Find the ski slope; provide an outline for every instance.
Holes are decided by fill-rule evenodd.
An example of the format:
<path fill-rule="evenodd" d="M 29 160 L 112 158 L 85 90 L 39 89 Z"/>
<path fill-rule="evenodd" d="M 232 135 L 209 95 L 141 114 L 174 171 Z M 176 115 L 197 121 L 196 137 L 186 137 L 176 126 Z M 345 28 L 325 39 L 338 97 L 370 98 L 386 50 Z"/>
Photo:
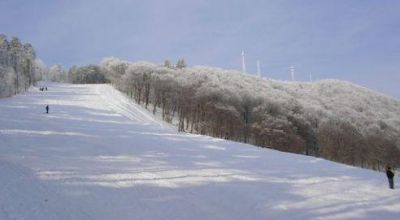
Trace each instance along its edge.
<path fill-rule="evenodd" d="M 0 100 L 0 219 L 39 219 L 43 220 L 68 219 L 260 219 L 400 219 L 400 190 L 389 190 L 385 174 L 347 166 L 320 159 L 275 151 L 209 137 L 175 132 L 175 128 L 156 119 L 148 112 L 107 85 L 76 85 L 54 84 L 49 86 L 49 91 L 41 92 L 36 89 L 26 94 Z M 45 114 L 45 104 L 50 104 L 50 114 Z"/>

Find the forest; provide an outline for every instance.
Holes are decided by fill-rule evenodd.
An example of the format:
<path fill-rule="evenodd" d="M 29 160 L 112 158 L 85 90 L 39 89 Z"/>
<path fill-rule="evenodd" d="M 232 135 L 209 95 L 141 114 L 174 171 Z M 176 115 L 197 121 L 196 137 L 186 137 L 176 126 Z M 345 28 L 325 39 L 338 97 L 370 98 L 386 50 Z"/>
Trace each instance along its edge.
<path fill-rule="evenodd" d="M 281 151 L 304 154 L 323 158 L 351 165 L 380 170 L 388 165 L 400 167 L 400 102 L 365 88 L 344 81 L 334 80 L 324 80 L 313 82 L 287 82 L 261 78 L 236 71 L 202 66 L 188 68 L 180 61 L 175 65 L 171 65 L 169 61 L 162 64 L 123 61 L 115 58 L 103 59 L 100 67 L 102 72 L 110 81 L 114 87 L 123 92 L 150 111 L 161 116 L 166 121 L 176 124 L 180 131 L 206 135 L 276 149 Z"/>
<path fill-rule="evenodd" d="M 36 53 L 33 47 L 30 43 L 24 43 L 19 40 L 19 38 L 15 37 L 8 39 L 6 35 L 0 33 L 0 97 L 6 97 L 23 92 L 28 90 L 30 86 L 34 84 L 35 81 L 39 80 L 41 69 L 40 71 L 41 65 L 37 59 L 36 61 Z"/>

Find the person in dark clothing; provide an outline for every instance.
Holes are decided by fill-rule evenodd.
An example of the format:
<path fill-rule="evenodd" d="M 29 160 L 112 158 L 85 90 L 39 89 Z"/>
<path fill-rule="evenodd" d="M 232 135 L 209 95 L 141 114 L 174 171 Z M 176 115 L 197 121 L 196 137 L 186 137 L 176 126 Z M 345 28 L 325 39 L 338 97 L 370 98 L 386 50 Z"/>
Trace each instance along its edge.
<path fill-rule="evenodd" d="M 390 166 L 388 166 L 386 170 L 386 174 L 389 182 L 389 187 L 390 189 L 394 189 L 394 175 L 393 171 L 392 171 Z"/>
<path fill-rule="evenodd" d="M 46 114 L 50 113 L 49 112 L 49 105 L 46 105 Z"/>

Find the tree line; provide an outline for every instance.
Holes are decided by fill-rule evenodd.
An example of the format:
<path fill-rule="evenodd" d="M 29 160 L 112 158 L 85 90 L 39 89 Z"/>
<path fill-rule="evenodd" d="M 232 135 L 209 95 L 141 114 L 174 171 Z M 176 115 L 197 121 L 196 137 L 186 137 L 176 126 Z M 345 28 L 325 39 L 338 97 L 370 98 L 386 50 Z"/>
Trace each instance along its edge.
<path fill-rule="evenodd" d="M 38 73 L 36 62 L 36 55 L 35 51 L 33 47 L 30 43 L 24 43 L 20 41 L 18 37 L 12 37 L 10 41 L 5 34 L 0 34 L 0 97 L 5 97 L 25 91 L 36 81 L 38 77 L 37 73 Z"/>
<path fill-rule="evenodd" d="M 343 106 L 327 106 L 328 100 L 321 104 L 312 103 L 308 106 L 301 97 L 303 91 L 311 92 L 315 85 L 301 84 L 290 85 L 283 82 L 266 80 L 232 71 L 206 67 L 185 68 L 171 68 L 168 64 L 160 65 L 144 62 L 132 63 L 115 59 L 105 59 L 100 66 L 103 73 L 115 87 L 155 114 L 160 114 L 163 119 L 169 122 L 177 124 L 179 131 L 202 134 L 256 145 L 284 151 L 321 157 L 347 164 L 379 170 L 389 164 L 393 166 L 400 166 L 400 132 L 395 125 L 400 123 L 399 117 L 395 118 L 400 112 L 400 106 L 398 102 L 382 97 L 377 97 L 377 105 L 390 102 L 390 109 L 395 109 L 393 118 L 365 118 L 362 110 L 369 107 L 353 107 L 350 103 Z M 347 111 L 357 111 L 353 116 L 334 109 L 341 108 Z M 345 84 L 334 81 L 329 85 L 341 84 L 337 88 Z M 357 88 L 349 87 L 355 91 L 360 92 Z M 328 94 L 324 99 L 332 95 Z"/>

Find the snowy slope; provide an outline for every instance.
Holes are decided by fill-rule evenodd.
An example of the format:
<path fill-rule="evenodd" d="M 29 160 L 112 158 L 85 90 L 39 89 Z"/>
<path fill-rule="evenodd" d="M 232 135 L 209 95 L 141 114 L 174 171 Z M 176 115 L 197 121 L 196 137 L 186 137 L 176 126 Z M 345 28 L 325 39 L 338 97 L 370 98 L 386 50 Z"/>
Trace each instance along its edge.
<path fill-rule="evenodd" d="M 176 132 L 168 125 L 153 118 L 151 114 L 131 102 L 107 85 L 72 85 L 54 84 L 45 92 L 33 91 L 27 94 L 0 100 L 0 219 L 194 219 L 400 219 L 400 195 L 398 190 L 388 190 L 384 174 L 338 164 L 320 159 L 270 150 L 213 138 Z M 50 115 L 44 113 L 44 104 L 50 104 Z"/>

